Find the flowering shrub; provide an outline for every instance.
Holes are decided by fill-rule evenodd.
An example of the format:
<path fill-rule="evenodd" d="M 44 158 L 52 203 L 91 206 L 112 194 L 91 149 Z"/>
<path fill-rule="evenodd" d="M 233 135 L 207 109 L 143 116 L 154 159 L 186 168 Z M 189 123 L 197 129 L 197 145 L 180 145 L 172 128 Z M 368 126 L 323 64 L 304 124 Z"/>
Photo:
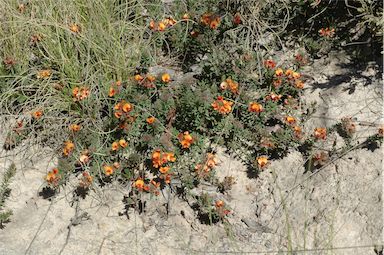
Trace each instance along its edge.
<path fill-rule="evenodd" d="M 325 165 L 331 156 L 315 149 L 314 145 L 326 142 L 328 135 L 337 129 L 318 127 L 312 132 L 305 133 L 303 127 L 308 109 L 303 106 L 302 97 L 305 86 L 301 68 L 307 64 L 307 55 L 299 53 L 283 62 L 275 56 L 254 49 L 255 45 L 261 49 L 261 44 L 252 40 L 244 41 L 246 35 L 254 34 L 249 1 L 240 8 L 235 3 L 225 6 L 213 0 L 205 1 L 192 1 L 188 7 L 176 4 L 170 13 L 161 12 L 152 5 L 145 6 L 145 16 L 128 4 L 99 2 L 89 8 L 84 8 L 75 1 L 70 3 L 81 11 L 73 13 L 69 10 L 58 15 L 55 26 L 49 27 L 44 23 L 37 26 L 27 25 L 32 35 L 17 37 L 18 49 L 13 49 L 10 39 L 6 39 L 1 70 L 6 89 L 0 87 L 1 97 L 9 114 L 20 116 L 8 140 L 14 145 L 17 137 L 30 138 L 34 135 L 57 151 L 59 165 L 48 172 L 45 178 L 47 186 L 56 191 L 71 176 L 76 176 L 80 189 L 89 190 L 94 186 L 117 181 L 126 187 L 130 195 L 129 200 L 138 202 L 160 194 L 161 190 L 176 186 L 186 194 L 204 180 L 215 184 L 215 172 L 219 162 L 216 155 L 217 146 L 224 146 L 232 153 L 236 153 L 254 172 L 267 171 L 273 161 L 286 155 L 289 149 L 304 148 L 316 167 Z M 204 195 L 194 197 L 200 215 L 209 216 L 210 222 L 224 221 L 232 210 L 224 201 Z M 184 74 L 196 68 L 193 84 L 185 84 L 170 70 L 158 72 L 153 71 L 157 59 L 162 59 L 164 51 L 168 53 L 167 62 L 175 59 Z M 19 20 L 31 18 L 31 8 L 38 2 L 16 7 L 6 4 L 6 9 Z M 338 37 L 339 29 L 326 23 L 315 35 L 329 41 Z M 350 137 L 357 129 L 351 120 L 345 119 L 340 126 Z M 10 27 L 1 28 L 10 35 L 19 30 L 20 22 L 16 22 Z M 37 8 L 36 18 L 46 18 L 44 8 Z M 229 177 L 220 190 L 227 190 L 233 182 Z M 97 20 L 101 10 L 107 14 L 106 20 Z M 276 12 L 271 19 L 278 19 L 282 13 Z M 267 12 L 269 3 L 260 7 Z"/>

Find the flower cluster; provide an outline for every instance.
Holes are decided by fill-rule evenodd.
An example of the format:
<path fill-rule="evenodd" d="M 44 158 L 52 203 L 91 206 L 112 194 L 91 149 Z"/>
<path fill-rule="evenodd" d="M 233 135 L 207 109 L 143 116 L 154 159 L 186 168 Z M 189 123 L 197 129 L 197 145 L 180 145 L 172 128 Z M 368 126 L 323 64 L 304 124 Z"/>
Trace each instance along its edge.
<path fill-rule="evenodd" d="M 204 26 L 208 26 L 212 29 L 217 29 L 220 24 L 221 18 L 217 15 L 209 13 L 206 13 L 202 15 L 200 21 Z"/>
<path fill-rule="evenodd" d="M 72 94 L 74 102 L 83 100 L 89 96 L 90 92 L 89 88 L 85 87 L 75 87 L 74 89 L 73 87 Z"/>
<path fill-rule="evenodd" d="M 326 38 L 330 38 L 334 37 L 335 33 L 335 29 L 334 28 L 330 28 L 328 27 L 326 28 L 322 28 L 318 31 L 320 36 Z"/>
<path fill-rule="evenodd" d="M 118 81 L 114 82 L 110 87 L 109 89 L 108 96 L 111 97 L 115 96 L 115 95 L 120 88 L 122 83 L 121 82 L 119 79 Z"/>
<path fill-rule="evenodd" d="M 152 164 L 154 168 L 159 168 L 168 163 L 169 162 L 175 162 L 176 160 L 174 153 L 170 152 L 161 152 L 161 150 L 155 150 L 152 154 Z M 165 170 L 164 168 L 163 171 Z"/>
<path fill-rule="evenodd" d="M 194 141 L 194 138 L 190 135 L 188 131 L 183 132 L 185 133 L 180 133 L 178 136 L 178 138 L 181 144 L 183 149 L 185 149 L 189 148 Z"/>
<path fill-rule="evenodd" d="M 112 175 L 114 172 L 120 168 L 120 164 L 119 162 L 115 162 L 111 165 L 104 165 L 103 167 L 105 175 L 108 176 Z"/>
<path fill-rule="evenodd" d="M 140 85 L 146 88 L 155 88 L 155 84 L 154 83 L 156 79 L 157 78 L 152 75 L 148 74 L 145 75 L 137 74 L 134 76 L 134 80 Z"/>
<path fill-rule="evenodd" d="M 327 136 L 327 132 L 326 128 L 322 128 L 318 127 L 319 128 L 315 128 L 314 131 L 314 136 L 316 139 L 320 139 L 325 140 Z"/>
<path fill-rule="evenodd" d="M 79 186 L 84 189 L 88 189 L 91 185 L 93 181 L 93 177 L 88 173 L 90 172 L 83 172 L 82 175 L 81 180 L 80 178 Z"/>
<path fill-rule="evenodd" d="M 55 168 L 53 169 L 47 173 L 46 178 L 45 178 L 48 184 L 54 186 L 52 187 L 57 187 L 61 178 L 61 176 L 58 168 Z"/>
<path fill-rule="evenodd" d="M 233 102 L 228 101 L 224 100 L 225 99 L 221 96 L 218 96 L 217 99 L 210 105 L 214 108 L 213 109 L 217 111 L 221 114 L 227 114 L 231 112 L 232 108 Z"/>
<path fill-rule="evenodd" d="M 139 178 L 133 183 L 133 187 L 137 189 L 139 191 L 144 191 L 155 194 L 155 195 L 159 195 L 159 191 L 160 183 L 153 179 L 149 181 L 145 181 L 141 178 Z"/>
<path fill-rule="evenodd" d="M 231 79 L 232 78 L 228 78 L 220 84 L 220 88 L 223 90 L 227 90 L 228 89 L 234 94 L 238 94 L 238 90 L 239 84 Z"/>
<path fill-rule="evenodd" d="M 220 200 L 218 200 L 215 202 L 215 206 L 217 213 L 218 213 L 220 218 L 222 218 L 226 216 L 230 213 L 230 209 L 229 211 L 225 206 L 225 205 L 224 201 Z"/>
<path fill-rule="evenodd" d="M 275 70 L 273 84 L 275 88 L 276 88 L 280 87 L 283 83 L 284 80 L 296 87 L 296 88 L 301 89 L 304 87 L 304 83 L 303 82 L 300 78 L 301 78 L 301 74 L 297 72 L 292 70 L 293 69 L 288 69 L 284 71 L 282 68 L 278 68 Z"/>
<path fill-rule="evenodd" d="M 65 141 L 63 151 L 63 155 L 65 156 L 69 156 L 71 154 L 75 147 L 74 143 L 72 141 L 68 140 L 69 141 Z"/>
<path fill-rule="evenodd" d="M 122 100 L 114 106 L 114 116 L 119 119 L 123 116 L 128 117 L 128 113 L 132 111 L 133 109 L 133 105 L 129 103 L 124 100 Z"/>
<path fill-rule="evenodd" d="M 119 147 L 123 148 L 126 148 L 128 146 L 128 142 L 124 139 L 120 139 L 119 141 L 116 141 L 112 143 L 111 150 L 113 151 L 117 151 L 121 148 Z"/>
<path fill-rule="evenodd" d="M 169 17 L 162 20 L 157 23 L 153 20 L 151 20 L 149 24 L 149 28 L 154 31 L 160 31 L 160 32 L 164 31 L 168 28 L 172 27 L 173 26 L 177 23 L 177 21 L 171 17 Z"/>
<path fill-rule="evenodd" d="M 211 153 L 207 153 L 206 157 L 203 164 L 197 164 L 195 167 L 195 171 L 197 172 L 198 176 L 203 177 L 207 175 L 213 168 L 217 166 L 218 162 L 218 161 L 215 155 Z"/>

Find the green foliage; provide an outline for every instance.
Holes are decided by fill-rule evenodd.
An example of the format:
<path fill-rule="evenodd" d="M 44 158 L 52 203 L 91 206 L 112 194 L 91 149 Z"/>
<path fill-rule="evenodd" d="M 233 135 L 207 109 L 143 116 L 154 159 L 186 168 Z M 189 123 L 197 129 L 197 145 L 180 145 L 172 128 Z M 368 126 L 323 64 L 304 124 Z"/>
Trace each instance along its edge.
<path fill-rule="evenodd" d="M 0 228 L 4 228 L 4 223 L 6 223 L 9 221 L 11 214 L 12 216 L 12 211 L 10 210 L 5 210 L 4 207 L 5 201 L 6 199 L 9 195 L 11 190 L 9 189 L 9 185 L 12 177 L 15 175 L 16 171 L 16 167 L 14 163 L 12 163 L 5 172 L 2 177 L 2 181 L 0 187 Z"/>

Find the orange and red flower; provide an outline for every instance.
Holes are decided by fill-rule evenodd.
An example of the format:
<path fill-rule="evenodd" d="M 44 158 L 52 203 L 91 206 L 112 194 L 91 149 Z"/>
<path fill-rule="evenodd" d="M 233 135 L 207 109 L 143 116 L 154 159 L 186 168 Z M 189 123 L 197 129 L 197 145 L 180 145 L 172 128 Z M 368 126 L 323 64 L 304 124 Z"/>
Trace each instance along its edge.
<path fill-rule="evenodd" d="M 266 167 L 268 163 L 268 157 L 264 156 L 259 156 L 257 159 L 257 163 L 260 169 L 262 169 Z"/>
<path fill-rule="evenodd" d="M 151 116 L 147 118 L 146 121 L 147 123 L 151 125 L 152 124 L 155 122 L 156 118 L 152 116 Z"/>
<path fill-rule="evenodd" d="M 162 152 L 159 150 L 155 150 L 152 154 L 152 164 L 154 168 L 158 168 L 169 162 L 175 162 L 176 160 L 174 153 L 170 152 Z"/>
<path fill-rule="evenodd" d="M 249 105 L 248 109 L 250 112 L 254 112 L 259 113 L 263 111 L 263 106 L 260 104 L 256 102 L 251 102 Z"/>
<path fill-rule="evenodd" d="M 75 146 L 73 142 L 69 140 L 67 141 L 65 141 L 63 151 L 63 155 L 65 156 L 69 156 L 69 154 L 71 154 L 74 149 Z"/>
<path fill-rule="evenodd" d="M 188 131 L 183 132 L 185 133 L 180 133 L 178 136 L 178 138 L 181 144 L 183 149 L 185 149 L 189 148 L 194 141 L 194 138 L 190 135 Z"/>
<path fill-rule="evenodd" d="M 169 83 L 171 81 L 171 77 L 168 73 L 164 73 L 161 78 L 164 83 Z"/>
<path fill-rule="evenodd" d="M 214 110 L 215 110 L 222 114 L 227 114 L 231 112 L 232 108 L 233 102 L 228 101 L 224 100 L 222 96 L 218 96 L 216 100 L 211 104 Z"/>
<path fill-rule="evenodd" d="M 334 28 L 330 28 L 328 27 L 326 28 L 322 28 L 318 31 L 320 35 L 321 36 L 326 38 L 330 38 L 334 37 L 335 33 L 335 29 Z"/>
<path fill-rule="evenodd" d="M 49 184 L 55 187 L 57 187 L 59 182 L 61 178 L 60 174 L 58 173 L 60 172 L 58 168 L 53 168 L 52 170 L 48 172 L 45 178 L 45 179 L 47 182 Z"/>
<path fill-rule="evenodd" d="M 316 139 L 320 139 L 325 140 L 327 135 L 327 131 L 326 128 L 322 128 L 318 127 L 319 128 L 315 128 L 314 131 L 314 135 Z"/>
<path fill-rule="evenodd" d="M 76 102 L 76 101 L 80 101 L 88 97 L 90 93 L 90 92 L 89 88 L 85 87 L 74 87 L 72 91 L 73 100 Z"/>
<path fill-rule="evenodd" d="M 270 69 L 274 69 L 276 66 L 276 64 L 273 60 L 269 59 L 264 61 L 264 66 Z"/>
<path fill-rule="evenodd" d="M 69 128 L 72 132 L 76 132 L 80 131 L 81 127 L 80 125 L 76 124 L 71 124 L 69 127 Z"/>

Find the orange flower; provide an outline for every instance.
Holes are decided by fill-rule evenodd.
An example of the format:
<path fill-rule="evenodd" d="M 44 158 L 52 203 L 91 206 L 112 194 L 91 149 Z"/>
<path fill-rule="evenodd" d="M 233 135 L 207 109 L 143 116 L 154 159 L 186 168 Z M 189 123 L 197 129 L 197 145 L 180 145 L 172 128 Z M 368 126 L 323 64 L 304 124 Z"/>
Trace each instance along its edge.
<path fill-rule="evenodd" d="M 81 128 L 81 126 L 77 124 L 71 124 L 69 127 L 70 130 L 74 132 L 78 132 Z"/>
<path fill-rule="evenodd" d="M 103 165 L 104 172 L 106 176 L 109 176 L 113 174 L 114 170 L 112 166 L 106 165 L 104 167 Z"/>
<path fill-rule="evenodd" d="M 131 111 L 133 108 L 133 106 L 129 103 L 125 103 L 122 107 L 123 112 L 127 113 Z"/>
<path fill-rule="evenodd" d="M 159 170 L 162 174 L 166 174 L 170 169 L 170 167 L 168 166 L 164 167 L 160 167 Z"/>
<path fill-rule="evenodd" d="M 32 114 L 32 116 L 36 119 L 40 119 L 43 114 L 44 113 L 40 110 L 36 110 L 38 111 L 34 111 Z"/>
<path fill-rule="evenodd" d="M 258 165 L 261 169 L 265 167 L 268 163 L 268 158 L 265 156 L 261 156 L 257 158 L 257 161 Z"/>
<path fill-rule="evenodd" d="M 49 184 L 50 184 L 56 187 L 57 185 L 58 187 L 58 183 L 61 178 L 59 174 L 59 169 L 55 168 L 53 169 L 47 173 L 46 177 L 45 178 L 48 183 Z"/>
<path fill-rule="evenodd" d="M 271 100 L 275 102 L 279 101 L 282 97 L 282 95 L 276 95 L 276 94 L 272 92 L 270 95 L 266 96 L 267 101 L 268 100 Z"/>
<path fill-rule="evenodd" d="M 152 163 L 154 168 L 159 168 L 163 163 L 161 159 L 161 151 L 159 150 L 155 150 L 152 154 Z"/>
<path fill-rule="evenodd" d="M 241 15 L 238 13 L 236 13 L 233 18 L 233 23 L 236 25 L 238 25 L 242 23 Z"/>
<path fill-rule="evenodd" d="M 147 123 L 149 124 L 153 124 L 155 121 L 156 120 L 155 117 L 151 116 L 152 117 L 148 117 L 146 120 Z"/>
<path fill-rule="evenodd" d="M 285 75 L 288 77 L 291 77 L 293 75 L 294 71 L 290 69 L 288 69 L 285 71 Z"/>
<path fill-rule="evenodd" d="M 73 151 L 74 147 L 75 147 L 73 142 L 68 140 L 68 142 L 67 140 L 64 144 L 63 152 L 64 156 L 67 156 Z"/>
<path fill-rule="evenodd" d="M 218 208 L 223 207 L 224 206 L 224 202 L 222 200 L 218 200 L 215 202 L 215 206 Z"/>
<path fill-rule="evenodd" d="M 93 178 L 88 172 L 83 172 L 82 177 L 79 184 L 81 186 L 79 187 L 86 188 L 90 188 L 88 187 L 92 184 Z"/>
<path fill-rule="evenodd" d="M 165 31 L 166 27 L 166 24 L 162 23 L 164 22 L 159 22 L 158 27 L 157 26 L 158 31 Z"/>
<path fill-rule="evenodd" d="M 143 80 L 144 78 L 139 74 L 138 74 L 134 76 L 134 79 L 139 82 Z"/>
<path fill-rule="evenodd" d="M 165 183 L 169 184 L 171 181 L 171 175 L 170 174 L 166 174 L 164 179 Z"/>
<path fill-rule="evenodd" d="M 134 187 L 138 189 L 139 190 L 143 190 L 144 186 L 144 181 L 141 179 L 137 179 L 134 184 Z"/>
<path fill-rule="evenodd" d="M 302 130 L 301 127 L 297 126 L 295 126 L 293 127 L 294 133 L 294 134 L 297 138 L 301 138 L 302 134 Z"/>
<path fill-rule="evenodd" d="M 296 123 L 296 119 L 294 117 L 290 116 L 286 116 L 285 119 L 286 122 L 290 125 L 295 124 Z"/>
<path fill-rule="evenodd" d="M 158 168 L 167 163 L 168 162 L 175 162 L 176 160 L 176 156 L 175 158 L 174 153 L 168 152 L 163 152 L 163 153 L 159 150 L 155 150 L 152 154 L 152 164 L 154 168 Z"/>
<path fill-rule="evenodd" d="M 212 14 L 208 13 L 204 13 L 206 14 L 203 14 L 200 20 L 200 22 L 204 25 L 209 25 L 211 21 Z"/>
<path fill-rule="evenodd" d="M 75 23 L 71 24 L 69 29 L 74 33 L 80 33 L 81 29 L 79 25 Z"/>
<path fill-rule="evenodd" d="M 45 79 L 50 77 L 52 73 L 52 71 L 48 69 L 46 69 L 38 71 L 38 73 L 36 75 L 37 78 L 40 79 Z"/>
<path fill-rule="evenodd" d="M 248 109 L 250 112 L 254 112 L 259 113 L 263 111 L 263 106 L 260 104 L 255 102 L 251 102 L 249 105 Z"/>
<path fill-rule="evenodd" d="M 299 89 L 303 89 L 304 87 L 304 83 L 300 80 L 296 80 L 295 83 L 295 87 Z"/>
<path fill-rule="evenodd" d="M 127 141 L 123 139 L 121 139 L 120 141 L 119 139 L 119 144 L 122 148 L 126 148 L 128 145 Z"/>
<path fill-rule="evenodd" d="M 72 93 L 74 101 L 79 101 L 84 99 L 88 97 L 90 93 L 89 89 L 85 87 L 75 87 L 74 89 L 73 87 Z"/>
<path fill-rule="evenodd" d="M 178 136 L 178 138 L 182 146 L 182 148 L 186 149 L 189 148 L 194 141 L 193 137 L 190 135 L 188 131 L 183 132 L 185 133 L 180 133 Z"/>
<path fill-rule="evenodd" d="M 112 143 L 112 151 L 117 151 L 119 148 L 119 142 L 116 141 Z"/>
<path fill-rule="evenodd" d="M 116 111 L 114 114 L 115 117 L 119 119 L 122 115 L 122 112 L 120 111 Z"/>
<path fill-rule="evenodd" d="M 284 71 L 280 68 L 279 68 L 275 70 L 275 75 L 278 76 L 282 76 Z"/>
<path fill-rule="evenodd" d="M 379 126 L 378 133 L 381 138 L 382 137 L 384 136 L 384 126 L 380 127 Z"/>
<path fill-rule="evenodd" d="M 295 79 L 299 79 L 301 76 L 301 74 L 297 72 L 293 72 L 292 75 L 293 78 Z"/>
<path fill-rule="evenodd" d="M 264 66 L 265 66 L 270 69 L 274 69 L 276 66 L 276 64 L 273 60 L 269 59 L 264 61 Z M 275 74 L 278 76 L 280 75 Z"/>
<path fill-rule="evenodd" d="M 148 74 L 147 75 L 146 77 L 149 82 L 153 82 L 157 79 L 153 76 Z"/>
<path fill-rule="evenodd" d="M 315 138 L 317 139 L 321 139 L 325 140 L 326 139 L 327 131 L 326 133 L 326 128 L 315 128 L 314 133 Z"/>
<path fill-rule="evenodd" d="M 170 162 L 175 162 L 176 161 L 176 157 L 175 157 L 174 153 L 168 152 L 169 153 L 165 153 L 166 160 Z"/>
<path fill-rule="evenodd" d="M 210 28 L 213 29 L 217 29 L 220 24 L 220 19 L 221 18 L 217 17 L 211 21 L 210 24 Z"/>
<path fill-rule="evenodd" d="M 154 20 L 151 20 L 149 24 L 149 28 L 153 30 L 155 29 L 156 24 Z"/>
<path fill-rule="evenodd" d="M 227 101 L 222 98 L 224 97 L 218 96 L 217 100 L 216 100 L 211 104 L 214 109 L 215 110 L 222 114 L 227 114 L 231 112 L 232 108 L 233 102 Z"/>
<path fill-rule="evenodd" d="M 161 78 L 164 83 L 169 83 L 171 80 L 171 78 L 169 74 L 168 73 L 164 73 Z"/>
<path fill-rule="evenodd" d="M 189 15 L 190 14 L 186 13 L 182 16 L 182 19 L 189 19 Z"/>
<path fill-rule="evenodd" d="M 281 86 L 282 82 L 282 80 L 283 79 L 279 78 L 273 81 L 273 83 L 274 87 L 277 88 L 280 86 Z"/>
<path fill-rule="evenodd" d="M 228 83 L 229 89 L 230 89 L 232 93 L 237 94 L 238 92 L 238 83 L 233 81 L 233 80 L 229 78 L 227 79 L 226 80 L 227 85 Z"/>
<path fill-rule="evenodd" d="M 109 97 L 113 97 L 116 93 L 116 91 L 114 87 L 112 85 L 109 89 L 109 95 L 108 93 Z"/>

